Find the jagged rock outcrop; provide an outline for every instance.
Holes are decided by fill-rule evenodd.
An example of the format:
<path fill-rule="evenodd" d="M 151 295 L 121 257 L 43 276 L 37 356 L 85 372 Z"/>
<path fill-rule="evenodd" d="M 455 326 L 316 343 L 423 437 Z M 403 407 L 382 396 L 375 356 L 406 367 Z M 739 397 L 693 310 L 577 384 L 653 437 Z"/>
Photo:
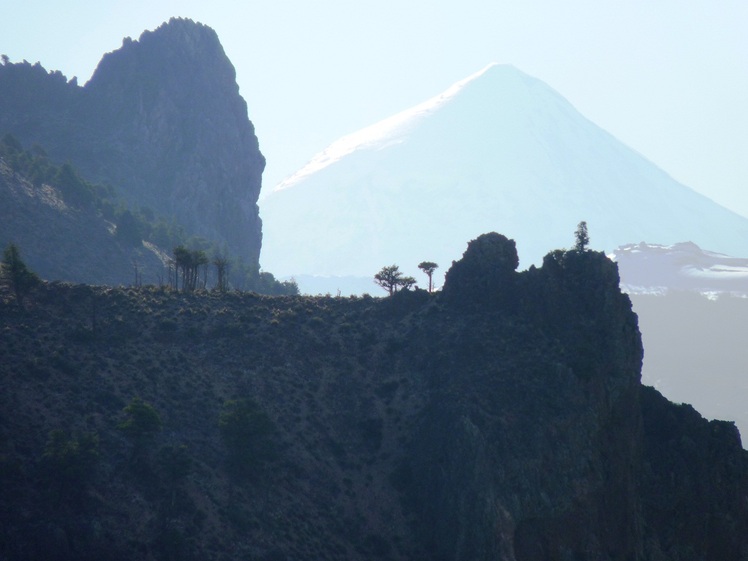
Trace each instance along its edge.
<path fill-rule="evenodd" d="M 432 393 L 411 453 L 411 472 L 416 475 L 412 500 L 424 523 L 420 527 L 433 559 L 538 561 L 553 559 L 635 559 L 641 552 L 639 472 L 641 418 L 638 398 L 642 351 L 636 324 L 628 298 L 619 292 L 616 267 L 599 253 L 556 252 L 549 254 L 542 268 L 516 274 L 516 252 L 507 239 L 490 233 L 471 242 L 463 258 L 448 273 L 443 293 L 452 294 L 451 282 L 460 279 L 462 313 L 454 313 L 451 329 L 427 336 L 439 355 L 432 363 Z M 512 293 L 505 298 L 488 298 L 484 290 L 491 276 Z M 456 274 L 470 265 L 486 279 L 474 278 L 471 287 Z"/>
<path fill-rule="evenodd" d="M 247 105 L 239 93 L 234 70 L 212 28 L 186 19 L 172 19 L 154 31 L 145 31 L 137 41 L 126 38 L 121 48 L 104 56 L 91 80 L 83 87 L 68 81 L 58 72 L 47 74 L 41 66 L 25 63 L 0 65 L 0 133 L 13 133 L 24 145 L 41 144 L 54 159 L 71 161 L 89 180 L 112 184 L 131 205 L 148 207 L 162 217 L 173 218 L 192 234 L 205 237 L 254 266 L 258 265 L 261 242 L 261 225 L 257 204 L 265 161 L 247 113 Z"/>
<path fill-rule="evenodd" d="M 247 294 L 184 294 L 166 290 L 46 285 L 32 291 L 24 308 L 0 288 L 0 385 L 0 484 L 11 492 L 0 495 L 0 554 L 10 560 L 34 558 L 98 559 L 231 558 L 321 560 L 550 561 L 734 561 L 748 560 L 748 456 L 732 423 L 708 422 L 688 406 L 672 404 L 639 382 L 643 349 L 629 298 L 620 292 L 616 265 L 598 252 L 553 251 L 540 267 L 516 273 L 512 240 L 491 233 L 471 242 L 462 260 L 454 265 L 443 294 L 403 290 L 388 298 L 270 298 Z M 224 433 L 226 408 L 238 400 L 251 400 L 264 425 L 271 424 L 277 457 L 254 465 L 251 477 L 237 481 Z M 67 442 L 80 449 L 92 431 L 99 435 L 100 466 L 88 470 L 69 501 L 54 500 L 68 474 L 41 470 L 47 463 L 69 461 L 48 431 L 67 430 Z M 117 426 L 134 395 L 153 405 L 165 423 L 137 456 Z M 484 291 L 511 288 L 512 298 L 487 298 Z M 497 285 L 470 278 L 469 272 L 502 280 Z M 182 450 L 188 462 L 175 462 L 175 450 Z M 250 451 L 253 445 L 251 429 L 244 434 Z M 175 481 L 171 474 L 178 469 L 187 474 Z M 447 295 L 460 287 L 460 299 Z"/>
<path fill-rule="evenodd" d="M 459 305 L 484 305 L 488 303 L 498 305 L 499 301 L 506 302 L 514 297 L 514 286 L 515 272 L 519 264 L 519 260 L 515 242 L 498 233 L 489 233 L 481 236 L 470 242 L 461 260 L 454 262 L 446 275 L 442 292 L 445 299 Z"/>
<path fill-rule="evenodd" d="M 411 505 L 418 514 L 420 534 L 431 559 L 536 561 L 578 559 L 617 560 L 642 559 L 747 559 L 748 550 L 744 535 L 748 527 L 748 457 L 733 423 L 705 420 L 689 406 L 671 404 L 655 391 L 639 384 L 643 351 L 630 300 L 620 292 L 616 265 L 597 252 L 555 251 L 546 256 L 542 268 L 514 274 L 513 241 L 491 233 L 471 242 L 464 256 L 447 274 L 444 294 L 453 304 L 458 283 L 460 312 L 453 310 L 449 327 L 426 332 L 424 348 L 414 353 L 428 359 L 431 389 L 407 464 Z M 486 290 L 509 291 L 507 297 L 488 297 Z M 468 269 L 477 273 L 469 282 Z"/>

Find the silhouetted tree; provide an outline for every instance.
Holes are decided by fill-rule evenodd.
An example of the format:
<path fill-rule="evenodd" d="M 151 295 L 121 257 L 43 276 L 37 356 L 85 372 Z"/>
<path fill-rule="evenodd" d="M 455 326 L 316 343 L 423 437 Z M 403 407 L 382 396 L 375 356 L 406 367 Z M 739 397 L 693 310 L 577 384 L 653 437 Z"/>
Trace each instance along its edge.
<path fill-rule="evenodd" d="M 586 251 L 589 240 L 587 225 L 586 221 L 581 221 L 578 225 L 575 234 L 575 247 L 576 251 L 581 252 Z"/>
<path fill-rule="evenodd" d="M 408 290 L 415 285 L 417 282 L 415 278 L 411 276 L 406 276 L 401 278 L 398 284 L 398 288 L 400 288 L 404 290 Z"/>
<path fill-rule="evenodd" d="M 213 260 L 213 265 L 215 266 L 217 279 L 216 289 L 220 292 L 226 292 L 229 287 L 228 279 L 229 259 L 221 255 L 216 255 Z"/>
<path fill-rule="evenodd" d="M 429 282 L 428 290 L 430 293 L 433 291 L 433 287 L 432 278 L 434 271 L 438 268 L 438 264 L 428 261 L 424 261 L 417 266 L 428 276 Z"/>
<path fill-rule="evenodd" d="M 399 270 L 399 266 L 395 265 L 383 267 L 374 277 L 374 282 L 387 291 L 390 296 L 401 288 L 408 289 L 417 283 L 413 277 L 403 275 Z"/>
<path fill-rule="evenodd" d="M 374 277 L 374 282 L 387 291 L 390 296 L 395 292 L 396 292 L 401 278 L 402 278 L 402 274 L 399 270 L 399 266 L 395 265 L 383 267 Z"/>
<path fill-rule="evenodd" d="M 10 284 L 11 288 L 14 292 L 17 301 L 21 303 L 30 290 L 39 283 L 39 279 L 37 275 L 30 270 L 28 268 L 21 258 L 20 253 L 16 245 L 12 243 L 5 248 L 0 274 L 3 279 Z"/>
<path fill-rule="evenodd" d="M 194 291 L 197 285 L 200 270 L 206 266 L 209 262 L 208 258 L 204 251 L 200 250 L 192 250 L 188 249 L 183 246 L 178 246 L 173 249 L 174 255 L 174 259 L 177 277 L 181 270 L 182 278 L 182 289 L 185 291 Z M 178 277 L 176 284 L 178 289 Z"/>
<path fill-rule="evenodd" d="M 402 275 L 397 265 L 384 266 L 379 272 L 374 275 L 374 282 L 388 292 L 388 294 L 392 295 L 397 287 L 397 282 Z"/>
<path fill-rule="evenodd" d="M 182 245 L 173 248 L 175 273 L 175 288 L 179 290 L 179 279 L 180 271 L 182 274 L 183 284 L 183 288 L 185 287 L 186 269 L 188 267 L 189 257 L 189 250 Z"/>

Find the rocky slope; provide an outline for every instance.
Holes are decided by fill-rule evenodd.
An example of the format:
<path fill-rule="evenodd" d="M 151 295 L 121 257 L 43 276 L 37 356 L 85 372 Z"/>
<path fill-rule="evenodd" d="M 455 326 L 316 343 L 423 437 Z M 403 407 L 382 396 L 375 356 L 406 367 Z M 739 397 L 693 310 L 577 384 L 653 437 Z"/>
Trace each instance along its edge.
<path fill-rule="evenodd" d="M 503 560 L 632 559 L 707 560 L 748 559 L 748 460 L 734 424 L 704 420 L 690 407 L 673 405 L 639 382 L 643 348 L 629 299 L 619 291 L 617 267 L 600 253 L 553 251 L 540 267 L 517 274 L 515 243 L 495 233 L 478 237 L 449 272 L 443 293 L 399 292 L 389 298 L 259 297 L 248 294 L 185 294 L 153 289 L 114 289 L 46 284 L 29 295 L 23 308 L 2 292 L 1 312 L 0 476 L 2 480 L 0 551 L 6 559 L 368 559 Z M 140 434 L 133 430 L 134 396 L 140 396 L 163 420 L 161 431 L 143 415 Z"/>
<path fill-rule="evenodd" d="M 129 239 L 117 234 L 117 225 L 105 219 L 91 201 L 75 202 L 69 193 L 63 193 L 59 187 L 49 183 L 35 183 L 25 176 L 14 171 L 0 154 L 0 246 L 3 250 L 9 242 L 21 249 L 23 259 L 29 267 L 45 279 L 64 279 L 90 283 L 115 285 L 167 282 L 167 255 L 153 244 L 137 239 Z"/>
<path fill-rule="evenodd" d="M 261 242 L 261 224 L 257 205 L 264 162 L 245 103 L 239 93 L 234 70 L 212 28 L 184 19 L 173 19 L 151 32 L 144 32 L 138 40 L 125 39 L 121 48 L 104 56 L 91 80 L 83 88 L 58 73 L 47 73 L 41 66 L 24 63 L 0 65 L 0 134 L 11 133 L 25 145 L 40 144 L 59 162 L 69 160 L 92 181 L 112 184 L 131 205 L 148 207 L 161 217 L 176 219 L 186 230 L 227 247 L 230 253 L 243 259 L 249 265 L 257 266 Z"/>

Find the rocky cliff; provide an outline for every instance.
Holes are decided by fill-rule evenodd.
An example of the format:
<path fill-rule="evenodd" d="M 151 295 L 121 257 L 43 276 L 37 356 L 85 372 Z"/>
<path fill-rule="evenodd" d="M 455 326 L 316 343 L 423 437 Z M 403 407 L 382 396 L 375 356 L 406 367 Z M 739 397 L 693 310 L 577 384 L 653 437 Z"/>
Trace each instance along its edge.
<path fill-rule="evenodd" d="M 70 161 L 92 181 L 112 184 L 131 205 L 148 207 L 160 216 L 176 219 L 187 231 L 209 239 L 252 266 L 258 264 L 261 241 L 261 225 L 257 204 L 265 162 L 247 112 L 247 105 L 239 93 L 234 69 L 226 56 L 214 31 L 207 26 L 184 19 L 172 19 L 154 31 L 143 33 L 138 40 L 125 39 L 121 48 L 104 56 L 91 80 L 83 88 L 58 73 L 47 73 L 40 65 L 8 64 L 0 66 L 0 133 L 12 133 L 25 145 L 40 144 L 58 161 Z"/>
<path fill-rule="evenodd" d="M 6 559 L 191 559 L 392 559 L 539 561 L 544 560 L 748 560 L 748 458 L 734 424 L 705 420 L 689 406 L 673 405 L 639 381 L 643 348 L 629 299 L 619 291 L 616 265 L 596 252 L 556 251 L 547 255 L 542 267 L 518 273 L 515 243 L 495 233 L 478 237 L 448 273 L 444 292 L 402 291 L 388 298 L 260 297 L 248 294 L 183 294 L 164 290 L 45 285 L 29 295 L 23 308 L 2 292 L 0 384 L 0 478 L 6 493 L 0 496 L 0 551 Z M 150 407 L 161 417 L 162 427 L 151 422 Z"/>

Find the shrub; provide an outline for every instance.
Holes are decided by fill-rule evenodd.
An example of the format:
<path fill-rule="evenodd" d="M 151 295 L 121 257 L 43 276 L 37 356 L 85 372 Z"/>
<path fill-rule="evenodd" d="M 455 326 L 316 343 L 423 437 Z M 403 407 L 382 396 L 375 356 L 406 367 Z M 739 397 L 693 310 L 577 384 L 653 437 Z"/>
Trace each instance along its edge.
<path fill-rule="evenodd" d="M 11 243 L 6 248 L 4 252 L 2 264 L 0 267 L 0 277 L 9 284 L 15 295 L 17 301 L 21 303 L 30 290 L 40 282 L 38 276 L 28 269 L 28 268 L 21 258 L 19 250 L 15 244 Z"/>
<path fill-rule="evenodd" d="M 252 400 L 244 399 L 226 401 L 219 419 L 219 429 L 228 453 L 228 465 L 233 474 L 239 476 L 246 476 L 254 474 L 263 465 L 277 456 L 277 450 L 275 438 L 277 433 L 275 425 L 268 415 Z"/>
<path fill-rule="evenodd" d="M 135 397 L 123 410 L 127 417 L 124 421 L 119 424 L 118 428 L 130 439 L 137 450 L 144 448 L 155 436 L 162 429 L 162 421 L 157 411 L 149 404 L 145 402 L 139 397 Z"/>
<path fill-rule="evenodd" d="M 68 436 L 64 430 L 52 430 L 49 435 L 41 461 L 41 475 L 58 502 L 63 500 L 75 503 L 82 496 L 93 478 L 99 459 L 99 440 L 97 434 L 85 434 L 78 438 Z"/>

